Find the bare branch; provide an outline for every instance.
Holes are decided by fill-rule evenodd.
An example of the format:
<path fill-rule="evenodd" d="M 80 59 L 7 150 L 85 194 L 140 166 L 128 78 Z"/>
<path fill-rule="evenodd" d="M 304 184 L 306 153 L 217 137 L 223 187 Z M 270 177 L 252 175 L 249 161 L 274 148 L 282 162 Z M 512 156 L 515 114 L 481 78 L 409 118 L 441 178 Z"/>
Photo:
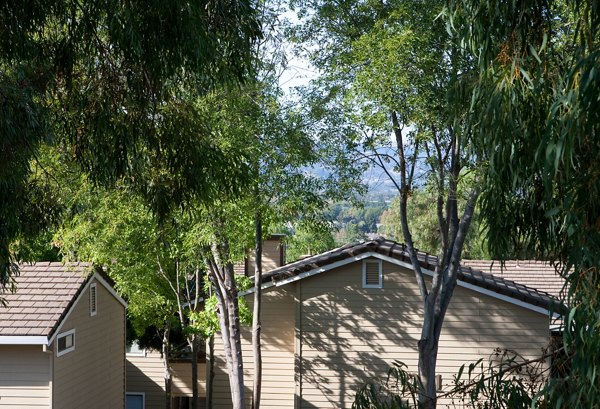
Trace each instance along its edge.
<path fill-rule="evenodd" d="M 398 118 L 395 111 L 392 111 L 391 114 L 394 132 L 396 139 L 398 153 L 400 160 L 400 174 L 401 178 L 400 195 L 400 213 L 402 232 L 415 273 L 416 280 L 420 291 L 421 296 L 424 302 L 427 300 L 428 292 L 421 267 L 414 246 L 411 233 L 409 228 L 407 216 L 407 204 L 410 188 L 407 184 L 406 165 L 406 159 L 404 153 L 403 137 Z"/>

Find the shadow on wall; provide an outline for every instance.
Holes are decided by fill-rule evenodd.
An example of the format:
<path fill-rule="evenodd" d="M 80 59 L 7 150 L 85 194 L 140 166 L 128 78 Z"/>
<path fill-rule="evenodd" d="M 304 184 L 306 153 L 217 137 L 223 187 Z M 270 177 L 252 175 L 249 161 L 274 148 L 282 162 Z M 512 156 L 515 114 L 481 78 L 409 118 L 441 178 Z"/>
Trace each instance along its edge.
<path fill-rule="evenodd" d="M 164 383 L 158 383 L 163 382 L 163 378 L 150 377 L 134 364 L 128 360 L 126 360 L 126 367 L 127 381 L 126 385 L 127 393 L 144 393 L 145 401 L 145 409 L 164 409 L 165 405 L 165 400 Z"/>
<path fill-rule="evenodd" d="M 376 377 L 385 377 L 393 360 L 400 360 L 407 364 L 412 372 L 417 366 L 417 344 L 420 334 L 422 307 L 413 276 L 399 272 L 384 274 L 383 288 L 371 289 L 362 288 L 361 263 L 355 263 L 350 267 L 333 271 L 313 281 L 306 280 L 302 284 L 302 358 L 301 362 L 302 386 L 301 408 L 329 407 L 334 408 L 351 408 L 356 391 L 366 380 Z"/>

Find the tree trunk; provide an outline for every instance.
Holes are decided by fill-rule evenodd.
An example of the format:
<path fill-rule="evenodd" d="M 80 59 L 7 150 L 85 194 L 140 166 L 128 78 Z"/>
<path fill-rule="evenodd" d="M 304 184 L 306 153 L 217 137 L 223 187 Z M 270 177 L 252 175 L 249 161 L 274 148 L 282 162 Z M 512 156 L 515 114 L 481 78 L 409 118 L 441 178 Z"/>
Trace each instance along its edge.
<path fill-rule="evenodd" d="M 230 383 L 232 397 L 233 409 L 244 409 L 244 388 L 243 365 L 239 316 L 237 293 L 236 289 L 233 294 L 225 301 L 227 307 L 229 331 L 230 361 L 228 366 Z"/>
<path fill-rule="evenodd" d="M 213 409 L 213 398 L 214 372 L 214 335 L 211 335 L 208 341 L 208 371 L 206 385 L 206 409 Z"/>
<path fill-rule="evenodd" d="M 170 329 L 168 326 L 163 333 L 162 348 L 162 354 L 164 369 L 165 395 L 165 409 L 171 409 L 172 397 L 172 376 L 171 369 L 169 361 L 169 354 L 170 348 L 169 339 Z"/>
<path fill-rule="evenodd" d="M 194 334 L 190 335 L 189 346 L 190 344 L 192 355 L 191 369 L 192 383 L 192 398 L 191 409 L 198 409 L 198 351 L 199 347 L 198 342 L 198 336 Z"/>
<path fill-rule="evenodd" d="M 253 395 L 252 405 L 253 409 L 259 409 L 260 405 L 262 370 L 261 337 L 261 323 L 260 319 L 261 307 L 262 262 L 262 219 L 258 210 L 255 217 L 255 275 L 254 279 L 255 287 L 253 312 L 252 340 L 254 364 Z"/>
<path fill-rule="evenodd" d="M 419 340 L 418 345 L 419 358 L 418 363 L 419 379 L 421 383 L 421 387 L 419 393 L 419 401 L 423 409 L 432 409 L 436 408 L 437 400 L 437 391 L 435 379 L 436 373 L 436 364 L 439 340 L 434 337 L 430 338 L 423 338 Z"/>
<path fill-rule="evenodd" d="M 226 358 L 232 401 L 232 409 L 244 409 L 244 389 L 243 366 L 241 342 L 237 287 L 235 283 L 233 264 L 227 261 L 223 265 L 223 260 L 229 260 L 229 245 L 226 239 L 221 238 L 220 243 L 212 245 L 212 253 L 213 257 L 209 259 L 210 277 L 215 291 L 219 312 L 219 319 L 224 350 Z"/>

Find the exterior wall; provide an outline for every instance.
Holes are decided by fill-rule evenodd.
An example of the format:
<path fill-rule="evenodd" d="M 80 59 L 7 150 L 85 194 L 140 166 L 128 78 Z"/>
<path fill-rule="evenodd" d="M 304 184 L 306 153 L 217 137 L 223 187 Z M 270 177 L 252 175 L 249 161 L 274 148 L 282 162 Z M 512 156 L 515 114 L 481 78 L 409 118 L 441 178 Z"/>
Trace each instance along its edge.
<path fill-rule="evenodd" d="M 41 346 L 23 346 L 1 345 L 0 350 L 0 408 L 10 408 L 31 409 L 50 408 L 51 354 L 43 351 Z"/>
<path fill-rule="evenodd" d="M 97 283 L 97 314 L 90 317 L 89 302 L 89 286 L 84 291 L 61 328 L 61 333 L 75 328 L 75 350 L 58 357 L 56 355 L 56 338 L 52 344 L 54 367 L 53 400 L 55 408 L 74 408 L 83 407 L 91 409 L 124 408 L 125 390 L 125 308 L 106 289 L 102 284 Z"/>
<path fill-rule="evenodd" d="M 383 289 L 362 289 L 362 262 L 357 262 L 320 275 L 296 282 L 298 297 L 301 301 L 297 334 L 299 340 L 298 361 L 299 370 L 298 391 L 300 408 L 350 408 L 356 391 L 368 378 L 385 376 L 388 367 L 395 360 L 400 360 L 409 366 L 409 370 L 416 372 L 418 356 L 416 346 L 420 335 L 422 308 L 413 272 L 388 263 L 383 262 Z M 496 347 L 513 349 L 528 357 L 539 356 L 541 348 L 548 343 L 548 317 L 475 292 L 457 287 L 446 318 L 438 355 L 438 370 L 442 375 L 444 385 L 449 382 L 462 364 L 488 358 Z"/>
<path fill-rule="evenodd" d="M 126 375 L 127 385 L 126 383 L 127 392 L 141 392 L 145 394 L 145 409 L 165 409 L 164 380 L 164 367 L 161 358 L 160 353 L 156 351 L 146 351 L 146 356 L 138 356 L 126 355 Z"/>
<path fill-rule="evenodd" d="M 146 351 L 145 356 L 141 356 L 127 355 L 127 392 L 143 392 L 145 395 L 145 409 L 165 409 L 164 366 L 162 361 L 161 354 L 157 351 Z M 191 364 L 187 363 L 174 363 L 172 366 L 173 385 L 172 396 L 192 396 Z M 199 397 L 205 397 L 205 381 L 206 367 L 204 363 L 198 363 L 198 375 Z"/>
<path fill-rule="evenodd" d="M 261 407 L 265 409 L 286 408 L 294 408 L 294 316 L 295 308 L 294 299 L 295 295 L 293 285 L 280 288 L 272 288 L 263 292 L 262 315 L 262 351 L 263 369 L 261 403 Z M 215 364 L 214 395 L 214 409 L 231 408 L 231 399 L 229 383 L 220 334 L 216 334 L 215 339 Z M 253 360 L 250 328 L 246 327 L 242 331 L 242 341 L 244 361 L 246 406 L 250 407 L 252 392 L 252 382 Z M 251 295 L 246 298 L 252 308 Z"/>

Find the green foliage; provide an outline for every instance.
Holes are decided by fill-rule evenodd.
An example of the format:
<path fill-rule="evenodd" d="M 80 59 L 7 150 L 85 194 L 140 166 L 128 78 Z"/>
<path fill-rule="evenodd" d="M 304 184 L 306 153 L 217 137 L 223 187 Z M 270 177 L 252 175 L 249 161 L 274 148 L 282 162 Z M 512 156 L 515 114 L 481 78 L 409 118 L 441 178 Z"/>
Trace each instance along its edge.
<path fill-rule="evenodd" d="M 467 408 L 490 409 L 524 409 L 531 408 L 534 403 L 539 403 L 539 394 L 548 379 L 549 366 L 547 360 L 550 356 L 545 354 L 540 358 L 532 360 L 527 360 L 511 351 L 497 348 L 495 352 L 486 363 L 483 359 L 473 363 L 462 366 L 454 380 L 454 388 L 449 394 L 452 398 L 453 402 Z"/>
<path fill-rule="evenodd" d="M 544 407 L 544 402 L 540 398 L 544 386 L 548 380 L 549 365 L 548 360 L 553 353 L 544 353 L 539 358 L 527 359 L 511 351 L 497 348 L 488 360 L 481 359 L 476 362 L 462 365 L 453 380 L 452 389 L 442 393 L 437 397 L 451 400 L 452 404 L 462 408 L 493 409 L 527 409 L 540 404 Z M 358 390 L 353 405 L 353 409 L 406 409 L 419 407 L 417 399 L 419 387 L 417 377 L 408 371 L 408 367 L 403 362 L 395 361 L 388 371 L 387 378 L 369 380 Z"/>
<path fill-rule="evenodd" d="M 407 208 L 408 221 L 416 248 L 431 254 L 439 254 L 441 235 L 438 220 L 435 211 L 435 194 L 429 189 L 420 190 L 416 188 L 411 194 L 411 199 L 408 203 Z M 464 244 L 463 257 L 467 259 L 489 259 L 489 255 L 486 250 L 485 236 L 479 224 L 476 215 Z M 387 237 L 401 242 L 403 238 L 400 220 L 400 198 L 394 198 L 389 207 L 381 216 L 381 233 Z"/>
<path fill-rule="evenodd" d="M 233 2 L 131 1 L 104 0 L 89 2 L 70 0 L 12 0 L 4 3 L 0 11 L 0 24 L 3 28 L 0 44 L 0 101 L 3 106 L 0 123 L 0 284 L 6 286 L 10 272 L 15 272 L 9 245 L 19 237 L 45 225 L 51 218 L 53 206 L 37 196 L 41 193 L 32 182 L 31 163 L 37 160 L 40 144 L 48 142 L 61 147 L 65 156 L 76 160 L 95 183 L 110 185 L 115 183 L 126 184 L 142 196 L 154 212 L 161 217 L 178 205 L 197 199 L 205 200 L 223 191 L 237 191 L 243 183 L 245 161 L 242 156 L 214 144 L 213 136 L 193 103 L 195 97 L 224 84 L 237 84 L 251 74 L 252 44 L 261 36 L 254 2 L 242 0 Z"/>
<path fill-rule="evenodd" d="M 337 245 L 331 231 L 331 226 L 327 224 L 304 224 L 300 223 L 294 227 L 293 234 L 288 235 L 286 242 L 286 262 L 288 263 L 299 259 L 304 256 L 318 254 L 332 249 Z"/>
<path fill-rule="evenodd" d="M 218 310 L 217 299 L 212 290 L 209 280 L 205 277 L 203 293 L 205 296 L 203 300 L 204 305 L 202 309 L 198 310 L 187 310 L 189 321 L 188 331 L 192 331 L 198 334 L 204 339 L 208 339 L 216 334 L 220 330 L 220 325 L 218 315 Z M 252 313 L 244 297 L 239 297 L 239 304 L 240 324 L 251 325 L 252 321 Z M 252 282 L 248 277 L 242 276 L 235 277 L 237 287 L 239 291 L 245 291 L 252 287 Z"/>
<path fill-rule="evenodd" d="M 418 380 L 414 375 L 407 370 L 407 365 L 399 361 L 394 361 L 393 365 L 388 369 L 387 377 L 384 381 L 376 379 L 368 381 L 358 390 L 352 406 L 353 409 L 409 409 L 418 407 L 417 399 L 418 395 Z"/>
<path fill-rule="evenodd" d="M 546 2 L 534 0 L 517 3 L 468 1 L 450 2 L 446 17 L 449 27 L 457 36 L 468 56 L 479 64 L 475 78 L 466 80 L 463 88 L 472 101 L 469 121 L 479 153 L 488 163 L 481 199 L 481 214 L 485 221 L 492 256 L 504 257 L 509 248 L 524 248 L 540 257 L 561 262 L 562 275 L 568 278 L 568 303 L 573 309 L 565 331 L 565 346 L 570 352 L 571 372 L 562 380 L 553 382 L 546 392 L 548 405 L 552 407 L 597 407 L 600 403 L 600 392 L 596 375 L 600 362 L 600 335 L 595 329 L 600 321 L 598 274 L 600 263 L 600 205 L 596 199 L 600 193 L 599 163 L 600 151 L 600 77 L 597 69 L 600 64 L 600 22 L 597 1 Z"/>

